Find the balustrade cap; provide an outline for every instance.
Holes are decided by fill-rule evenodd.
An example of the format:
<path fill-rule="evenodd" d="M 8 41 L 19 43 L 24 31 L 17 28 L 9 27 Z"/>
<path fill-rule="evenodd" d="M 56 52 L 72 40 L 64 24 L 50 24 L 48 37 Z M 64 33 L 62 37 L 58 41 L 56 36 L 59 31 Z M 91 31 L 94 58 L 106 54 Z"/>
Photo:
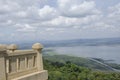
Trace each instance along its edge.
<path fill-rule="evenodd" d="M 0 44 L 0 54 L 5 52 L 7 47 L 7 45 Z"/>
<path fill-rule="evenodd" d="M 7 49 L 10 50 L 16 50 L 17 49 L 17 45 L 16 44 L 12 44 L 8 46 Z"/>
<path fill-rule="evenodd" d="M 39 43 L 35 43 L 34 45 L 33 43 L 32 49 L 39 50 L 43 48 L 43 45 Z"/>
<path fill-rule="evenodd" d="M 7 45 L 1 44 L 0 45 L 0 49 L 2 50 L 3 49 L 7 49 Z"/>

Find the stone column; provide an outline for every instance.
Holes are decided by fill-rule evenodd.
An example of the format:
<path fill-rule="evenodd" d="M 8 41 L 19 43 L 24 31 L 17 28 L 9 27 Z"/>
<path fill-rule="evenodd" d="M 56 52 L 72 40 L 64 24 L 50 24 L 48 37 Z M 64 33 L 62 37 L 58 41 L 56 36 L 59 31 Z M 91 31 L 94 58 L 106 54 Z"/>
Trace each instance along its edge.
<path fill-rule="evenodd" d="M 37 67 L 39 71 L 43 70 L 43 62 L 42 55 L 41 50 L 42 52 L 43 46 L 39 43 L 35 43 L 34 45 L 33 43 L 32 49 L 36 51 L 37 55 Z"/>
<path fill-rule="evenodd" d="M 0 49 L 0 80 L 6 80 L 6 61 L 5 63 L 6 50 L 4 49 Z"/>

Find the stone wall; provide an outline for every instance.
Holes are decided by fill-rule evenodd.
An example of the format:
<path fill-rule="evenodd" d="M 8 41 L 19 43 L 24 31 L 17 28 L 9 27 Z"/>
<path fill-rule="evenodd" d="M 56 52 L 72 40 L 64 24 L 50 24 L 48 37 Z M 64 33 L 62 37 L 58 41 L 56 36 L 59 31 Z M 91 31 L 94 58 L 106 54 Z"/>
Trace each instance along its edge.
<path fill-rule="evenodd" d="M 48 76 L 47 71 L 43 69 L 43 64 L 41 51 L 43 47 L 40 43 L 37 43 L 33 45 L 31 50 L 17 50 L 17 46 L 14 44 L 10 44 L 12 45 L 6 46 L 0 45 L 0 80 L 47 80 Z"/>

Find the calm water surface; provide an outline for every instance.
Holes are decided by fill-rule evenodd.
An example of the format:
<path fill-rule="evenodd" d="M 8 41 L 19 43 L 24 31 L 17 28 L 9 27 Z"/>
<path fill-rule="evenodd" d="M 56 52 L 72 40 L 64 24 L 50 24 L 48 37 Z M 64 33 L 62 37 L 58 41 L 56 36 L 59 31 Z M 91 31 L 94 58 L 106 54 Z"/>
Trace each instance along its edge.
<path fill-rule="evenodd" d="M 114 61 L 120 64 L 120 45 L 118 46 L 80 46 L 66 47 L 51 47 L 51 49 L 54 49 L 57 53 L 61 54 L 65 54 L 70 55 L 82 57 L 88 57 L 101 58 L 107 60 L 116 60 Z"/>

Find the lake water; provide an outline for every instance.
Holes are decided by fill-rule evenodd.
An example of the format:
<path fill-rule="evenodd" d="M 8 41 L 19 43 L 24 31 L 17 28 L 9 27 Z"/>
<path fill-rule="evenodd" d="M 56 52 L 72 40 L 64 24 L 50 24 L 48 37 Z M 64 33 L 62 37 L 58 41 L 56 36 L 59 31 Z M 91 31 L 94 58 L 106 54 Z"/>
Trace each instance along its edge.
<path fill-rule="evenodd" d="M 86 57 L 101 58 L 107 60 L 116 60 L 113 62 L 119 63 L 120 65 L 120 45 L 116 45 L 118 46 L 80 46 L 66 47 L 51 47 L 51 49 L 53 49 L 59 54 L 74 55 L 72 56 Z"/>

